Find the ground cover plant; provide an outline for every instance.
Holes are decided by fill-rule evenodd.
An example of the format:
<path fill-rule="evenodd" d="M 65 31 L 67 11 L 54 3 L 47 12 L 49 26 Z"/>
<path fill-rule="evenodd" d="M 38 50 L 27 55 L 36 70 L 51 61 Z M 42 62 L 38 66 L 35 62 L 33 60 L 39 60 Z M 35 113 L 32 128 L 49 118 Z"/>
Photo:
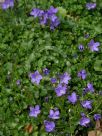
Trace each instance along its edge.
<path fill-rule="evenodd" d="M 0 3 L 0 136 L 50 136 L 87 136 L 89 131 L 94 129 L 97 121 L 101 122 L 102 118 L 102 22 L 102 0 L 93 0 L 89 1 L 85 0 L 58 0 L 21 0 L 2 0 Z"/>

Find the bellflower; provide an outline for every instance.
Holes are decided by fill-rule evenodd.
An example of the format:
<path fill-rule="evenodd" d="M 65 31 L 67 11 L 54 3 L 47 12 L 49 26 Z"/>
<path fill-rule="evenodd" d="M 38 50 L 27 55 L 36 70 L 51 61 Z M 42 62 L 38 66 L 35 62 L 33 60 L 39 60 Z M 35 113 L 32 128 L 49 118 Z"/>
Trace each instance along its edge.
<path fill-rule="evenodd" d="M 81 116 L 84 117 L 86 116 L 85 113 L 81 112 Z"/>
<path fill-rule="evenodd" d="M 11 7 L 11 8 L 14 7 L 14 0 L 4 0 L 4 1 L 1 5 L 2 9 L 6 10 L 7 9 Z"/>
<path fill-rule="evenodd" d="M 84 80 L 84 78 L 85 80 L 87 75 L 85 70 L 84 69 L 78 72 L 78 77 L 79 77 Z"/>
<path fill-rule="evenodd" d="M 51 20 L 50 25 L 50 29 L 53 30 L 60 24 L 60 22 L 58 18 L 56 18 L 56 19 L 53 23 Z"/>
<path fill-rule="evenodd" d="M 60 83 L 68 84 L 68 81 L 72 79 L 71 78 L 70 76 L 66 71 L 64 74 L 60 76 Z"/>
<path fill-rule="evenodd" d="M 47 11 L 49 15 L 56 14 L 58 11 L 58 9 L 53 7 L 52 5 L 49 10 L 48 8 L 48 11 Z"/>
<path fill-rule="evenodd" d="M 101 119 L 101 115 L 99 114 L 94 114 L 94 119 L 96 120 L 100 120 Z"/>
<path fill-rule="evenodd" d="M 40 24 L 42 25 L 46 25 L 48 22 L 49 16 L 48 18 L 48 14 L 45 10 L 43 14 L 39 19 L 40 19 Z"/>
<path fill-rule="evenodd" d="M 96 3 L 90 3 L 92 2 L 86 4 L 86 8 L 89 10 L 97 8 L 96 7 Z"/>
<path fill-rule="evenodd" d="M 89 34 L 85 34 L 85 36 L 84 36 L 86 39 L 89 38 L 90 35 Z"/>
<path fill-rule="evenodd" d="M 84 108 L 88 109 L 92 109 L 92 102 L 88 100 L 84 100 L 86 101 L 82 101 L 81 103 Z"/>
<path fill-rule="evenodd" d="M 88 83 L 87 85 L 87 89 L 91 92 L 94 92 L 93 84 L 92 83 Z"/>
<path fill-rule="evenodd" d="M 51 109 L 49 114 L 49 118 L 55 119 L 59 119 L 60 117 L 59 118 L 60 113 L 58 109 L 53 109 L 55 110 Z"/>
<path fill-rule="evenodd" d="M 57 79 L 55 78 L 51 78 L 51 83 L 53 83 L 53 84 L 57 82 Z"/>
<path fill-rule="evenodd" d="M 19 80 L 17 80 L 16 83 L 18 86 L 20 85 L 21 81 Z"/>
<path fill-rule="evenodd" d="M 55 127 L 55 123 L 52 121 L 50 121 L 44 120 L 44 123 L 46 132 L 50 132 L 54 131 Z"/>
<path fill-rule="evenodd" d="M 79 124 L 82 126 L 88 127 L 87 126 L 90 122 L 90 118 L 83 116 L 80 120 Z"/>
<path fill-rule="evenodd" d="M 93 93 L 94 91 L 93 84 L 92 83 L 88 83 L 86 88 L 84 88 L 83 92 L 84 96 L 87 92 L 89 92 Z"/>
<path fill-rule="evenodd" d="M 45 69 L 44 67 L 43 72 L 46 76 L 47 75 L 49 74 L 50 70 L 49 71 L 46 67 Z"/>
<path fill-rule="evenodd" d="M 66 94 L 66 89 L 67 89 L 66 85 L 59 84 L 57 87 L 56 89 L 55 87 L 55 91 L 58 97 L 62 96 L 62 95 Z"/>
<path fill-rule="evenodd" d="M 84 95 L 89 91 L 87 87 L 83 89 L 83 95 Z"/>
<path fill-rule="evenodd" d="M 33 83 L 37 83 L 35 84 L 39 85 L 40 81 L 42 78 L 42 77 L 38 71 L 33 72 L 35 73 L 30 73 L 29 78 L 30 76 L 32 84 Z"/>
<path fill-rule="evenodd" d="M 77 96 L 75 92 L 72 93 L 72 94 L 68 96 L 69 103 L 70 101 L 73 105 L 74 104 L 77 102 Z"/>
<path fill-rule="evenodd" d="M 40 107 L 41 106 L 37 105 L 34 107 L 30 107 L 30 111 L 29 116 L 32 117 L 37 117 L 38 115 L 41 111 L 40 112 Z"/>
<path fill-rule="evenodd" d="M 38 17 L 41 17 L 43 15 L 44 11 L 37 8 L 36 8 L 32 9 L 32 11 L 30 13 L 30 15 L 36 17 L 34 18 Z"/>
<path fill-rule="evenodd" d="M 83 51 L 84 50 L 84 46 L 80 44 L 78 47 L 80 51 Z"/>
<path fill-rule="evenodd" d="M 100 51 L 99 50 L 98 46 L 100 46 L 100 43 L 98 42 L 94 42 L 93 38 L 88 44 L 89 47 L 92 52 L 96 51 Z"/>

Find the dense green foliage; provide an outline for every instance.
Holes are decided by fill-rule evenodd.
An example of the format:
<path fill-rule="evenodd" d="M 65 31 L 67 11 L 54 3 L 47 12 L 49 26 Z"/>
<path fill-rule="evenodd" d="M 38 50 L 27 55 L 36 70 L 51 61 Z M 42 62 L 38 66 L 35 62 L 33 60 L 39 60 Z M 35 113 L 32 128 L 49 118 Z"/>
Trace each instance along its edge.
<path fill-rule="evenodd" d="M 56 134 L 48 134 L 51 135 L 60 135 L 64 136 L 69 133 L 74 134 L 75 130 L 79 129 L 86 133 L 88 129 L 92 129 L 92 127 L 88 128 L 84 128 L 77 125 L 80 118 L 80 112 L 85 112 L 93 121 L 92 117 L 94 113 L 98 113 L 102 114 L 102 95 L 97 94 L 102 90 L 102 0 L 97 0 L 97 5 L 96 9 L 88 11 L 85 6 L 86 0 L 47 0 L 24 0 L 16 2 L 13 9 L 8 9 L 5 11 L 0 8 L 0 91 L 0 136 L 29 136 L 27 135 L 36 136 L 48 136 L 44 129 L 43 120 L 47 118 L 51 107 L 58 107 L 61 111 L 61 119 L 57 121 L 56 130 Z M 49 81 L 51 77 L 55 76 L 59 73 L 63 73 L 64 72 L 68 72 L 71 76 L 72 79 L 69 85 L 71 93 L 74 89 L 78 95 L 82 96 L 82 91 L 85 87 L 88 82 L 92 82 L 95 89 L 95 94 L 88 93 L 85 97 L 80 99 L 93 99 L 93 109 L 89 112 L 80 106 L 79 102 L 74 106 L 67 102 L 67 97 L 65 96 L 58 98 L 55 94 L 51 85 Z M 38 21 L 29 15 L 33 7 L 44 9 L 48 9 L 52 5 L 59 8 L 58 16 L 60 19 L 60 25 L 53 31 L 50 30 L 48 26 L 41 26 Z M 50 69 L 50 75 L 44 77 L 39 86 L 33 85 L 29 79 L 28 74 L 33 71 L 38 70 L 41 74 L 44 67 Z M 35 105 L 37 104 L 41 105 L 42 109 L 41 117 L 39 115 L 37 119 L 29 117 L 29 105 Z M 99 52 L 91 52 L 87 45 L 91 39 L 100 42 Z M 86 80 L 80 80 L 77 76 L 78 71 L 82 69 L 86 69 L 88 75 Z M 26 125 L 31 123 L 33 127 L 33 132 L 30 134 L 24 130 Z M 85 49 L 83 52 L 79 52 L 78 45 L 83 44 Z M 17 87 L 16 82 L 19 78 L 21 81 L 21 85 Z M 47 95 L 49 98 L 49 102 L 47 103 L 43 100 Z M 90 34 L 89 38 L 85 38 L 85 34 Z M 72 109 L 71 113 L 68 109 Z M 92 121 L 93 125 L 96 122 Z M 59 133 L 64 131 L 64 134 Z"/>

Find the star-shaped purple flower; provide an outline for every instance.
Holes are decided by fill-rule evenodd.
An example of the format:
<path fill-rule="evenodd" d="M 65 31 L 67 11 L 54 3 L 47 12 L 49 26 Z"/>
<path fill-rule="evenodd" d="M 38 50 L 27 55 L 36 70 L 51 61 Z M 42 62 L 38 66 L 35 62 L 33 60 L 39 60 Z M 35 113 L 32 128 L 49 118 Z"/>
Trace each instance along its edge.
<path fill-rule="evenodd" d="M 53 30 L 60 24 L 60 21 L 57 16 L 56 20 L 54 17 L 54 20 L 51 16 L 50 19 L 50 29 Z"/>
<path fill-rule="evenodd" d="M 2 9 L 6 10 L 7 9 L 11 7 L 11 8 L 14 7 L 14 0 L 4 0 L 4 1 L 1 5 Z"/>
<path fill-rule="evenodd" d="M 37 105 L 34 107 L 30 107 L 30 109 L 29 116 L 32 117 L 37 117 L 38 115 L 39 113 L 40 115 L 41 110 L 40 112 L 40 107 L 41 106 Z"/>
<path fill-rule="evenodd" d="M 93 93 L 94 91 L 93 84 L 92 83 L 88 83 L 87 85 L 87 89 L 91 92 Z"/>
<path fill-rule="evenodd" d="M 55 110 L 51 109 L 49 114 L 49 118 L 55 119 L 59 119 L 60 117 L 59 118 L 60 113 L 58 109 L 53 109 Z"/>
<path fill-rule="evenodd" d="M 101 45 L 100 44 L 99 42 L 94 42 L 93 38 L 88 44 L 89 47 L 92 52 L 97 51 L 99 51 L 99 48 L 97 48 Z"/>
<path fill-rule="evenodd" d="M 84 101 L 81 102 L 81 103 L 84 108 L 88 109 L 92 109 L 92 101 L 86 100 Z"/>
<path fill-rule="evenodd" d="M 40 18 L 39 18 L 40 20 L 40 24 L 43 25 L 47 25 L 49 17 L 48 18 L 48 14 L 47 11 L 44 11 L 44 12 Z"/>
<path fill-rule="evenodd" d="M 68 84 L 68 81 L 72 79 L 71 78 L 70 76 L 66 71 L 64 74 L 60 76 L 60 83 Z"/>
<path fill-rule="evenodd" d="M 84 88 L 83 93 L 84 95 L 89 92 L 93 93 L 94 92 L 94 88 L 92 83 L 88 83 L 86 88 Z"/>
<path fill-rule="evenodd" d="M 50 132 L 54 131 L 55 127 L 55 123 L 52 121 L 50 121 L 44 120 L 44 124 L 46 132 Z"/>
<path fill-rule="evenodd" d="M 79 77 L 84 80 L 85 78 L 86 80 L 87 73 L 86 75 L 86 70 L 82 69 L 84 70 L 79 71 L 78 73 L 78 77 Z"/>
<path fill-rule="evenodd" d="M 72 93 L 72 94 L 68 96 L 69 103 L 70 101 L 73 105 L 74 104 L 77 102 L 77 96 L 75 92 Z"/>
<path fill-rule="evenodd" d="M 66 85 L 59 84 L 57 87 L 56 89 L 55 87 L 55 91 L 58 97 L 62 96 L 62 95 L 66 94 L 66 89 L 67 89 Z"/>
<path fill-rule="evenodd" d="M 47 14 L 48 13 L 49 15 L 56 14 L 58 11 L 58 9 L 53 7 L 52 5 L 49 10 L 48 8 Z"/>
<path fill-rule="evenodd" d="M 91 2 L 86 4 L 86 8 L 89 10 L 97 8 L 96 7 L 96 3 L 93 3 Z"/>
<path fill-rule="evenodd" d="M 29 76 L 31 78 L 31 82 L 33 83 L 37 83 L 35 84 L 39 85 L 40 81 L 42 78 L 42 77 L 38 71 L 33 72 L 35 73 L 30 73 Z"/>
<path fill-rule="evenodd" d="M 83 116 L 80 120 L 79 124 L 82 126 L 88 127 L 87 126 L 90 122 L 90 118 Z"/>
<path fill-rule="evenodd" d="M 30 13 L 30 15 L 36 17 L 34 18 L 38 17 L 41 17 L 44 13 L 44 11 L 37 8 L 36 8 L 32 9 L 32 11 Z"/>
<path fill-rule="evenodd" d="M 101 114 L 94 114 L 94 119 L 96 120 L 100 120 L 101 118 Z"/>

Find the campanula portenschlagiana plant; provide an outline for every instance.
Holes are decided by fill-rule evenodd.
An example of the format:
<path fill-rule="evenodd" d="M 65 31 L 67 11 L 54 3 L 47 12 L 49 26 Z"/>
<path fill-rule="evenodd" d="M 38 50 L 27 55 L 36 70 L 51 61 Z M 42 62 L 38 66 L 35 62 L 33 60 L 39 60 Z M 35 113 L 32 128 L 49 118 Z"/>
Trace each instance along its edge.
<path fill-rule="evenodd" d="M 96 121 L 100 122 L 102 119 L 102 15 L 101 11 L 102 7 L 102 0 L 93 0 L 89 2 L 85 0 L 78 1 L 74 0 L 65 0 L 61 1 L 53 0 L 49 1 L 45 0 L 1 0 L 0 3 L 0 92 L 0 123 L 2 124 L 0 128 L 0 135 L 3 136 L 19 136 L 27 135 L 36 136 L 74 136 L 83 134 L 88 135 L 88 131 L 92 130 L 95 126 Z"/>

